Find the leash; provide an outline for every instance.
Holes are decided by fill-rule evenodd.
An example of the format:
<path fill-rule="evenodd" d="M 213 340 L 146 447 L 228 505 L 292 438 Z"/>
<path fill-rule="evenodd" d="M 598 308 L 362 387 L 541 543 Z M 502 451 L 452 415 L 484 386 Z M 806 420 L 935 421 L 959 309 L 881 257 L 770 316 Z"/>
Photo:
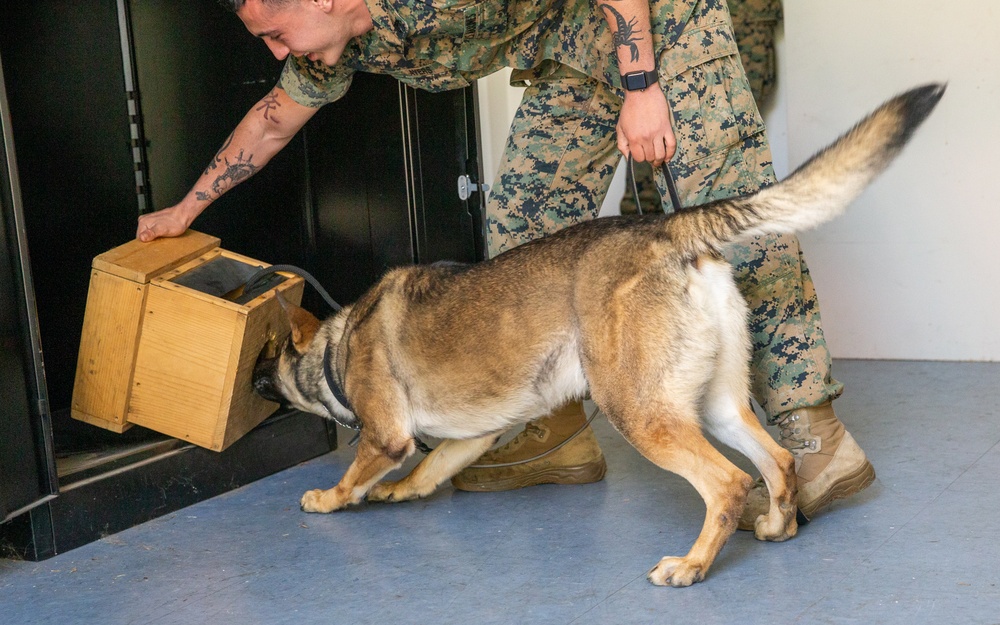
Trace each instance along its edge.
<path fill-rule="evenodd" d="M 246 282 L 243 288 L 244 292 L 250 291 L 256 283 L 273 274 L 279 272 L 284 272 L 297 274 L 306 280 L 320 295 L 324 300 L 335 312 L 339 312 L 342 308 L 329 294 L 323 287 L 316 278 L 306 271 L 296 266 L 287 264 L 278 264 L 259 268 Z"/>
<path fill-rule="evenodd" d="M 682 207 L 670 169 L 666 161 L 661 164 L 661 170 L 665 177 L 669 195 L 673 211 L 679 211 Z M 627 184 L 631 188 L 636 206 L 640 214 L 644 214 L 641 205 L 635 177 L 633 157 L 630 153 L 627 158 Z"/>

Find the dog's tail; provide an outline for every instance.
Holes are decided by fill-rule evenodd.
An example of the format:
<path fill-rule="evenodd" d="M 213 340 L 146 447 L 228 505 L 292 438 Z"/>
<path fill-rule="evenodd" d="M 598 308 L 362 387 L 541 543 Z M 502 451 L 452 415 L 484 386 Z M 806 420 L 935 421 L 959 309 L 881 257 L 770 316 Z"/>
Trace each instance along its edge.
<path fill-rule="evenodd" d="M 886 102 L 832 144 L 811 158 L 783 181 L 749 196 L 714 202 L 675 213 L 666 221 L 671 240 L 680 247 L 685 256 L 694 256 L 714 250 L 725 244 L 745 237 L 769 233 L 791 233 L 814 227 L 840 214 L 894 158 L 933 109 L 944 93 L 945 85 L 929 84 L 904 93 Z"/>

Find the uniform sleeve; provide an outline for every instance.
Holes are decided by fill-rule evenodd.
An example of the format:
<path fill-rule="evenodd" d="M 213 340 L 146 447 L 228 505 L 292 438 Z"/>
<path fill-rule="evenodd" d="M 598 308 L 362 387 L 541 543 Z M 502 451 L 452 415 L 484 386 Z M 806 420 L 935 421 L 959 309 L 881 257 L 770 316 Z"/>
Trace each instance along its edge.
<path fill-rule="evenodd" d="M 341 65 L 331 67 L 319 62 L 313 62 L 304 57 L 289 56 L 282 71 L 278 84 L 295 102 L 311 108 L 317 108 L 340 99 L 347 91 L 353 79 L 354 70 Z"/>

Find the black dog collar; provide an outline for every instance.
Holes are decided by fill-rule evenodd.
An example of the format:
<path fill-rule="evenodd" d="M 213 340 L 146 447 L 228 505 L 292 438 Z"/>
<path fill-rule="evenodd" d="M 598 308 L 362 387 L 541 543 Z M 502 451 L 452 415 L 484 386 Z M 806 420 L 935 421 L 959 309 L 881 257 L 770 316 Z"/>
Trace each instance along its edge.
<path fill-rule="evenodd" d="M 353 409 L 343 390 L 337 381 L 333 371 L 332 362 L 332 345 L 328 343 L 324 355 L 323 363 L 324 377 L 335 399 L 344 407 L 353 413 Z M 334 412 L 331 409 L 331 416 L 337 423 L 346 428 L 357 430 L 361 430 L 361 423 L 356 418 L 349 423 L 345 423 L 336 417 Z"/>

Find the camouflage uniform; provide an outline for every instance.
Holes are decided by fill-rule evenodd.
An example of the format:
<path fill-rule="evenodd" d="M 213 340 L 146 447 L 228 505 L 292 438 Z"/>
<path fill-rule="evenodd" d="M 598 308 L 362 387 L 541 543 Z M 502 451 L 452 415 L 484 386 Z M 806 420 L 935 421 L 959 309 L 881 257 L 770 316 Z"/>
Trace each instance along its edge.
<path fill-rule="evenodd" d="M 423 90 L 437 91 L 460 88 L 504 67 L 513 67 L 512 84 L 527 86 L 508 138 L 498 177 L 487 205 L 489 254 L 493 255 L 527 241 L 597 215 L 619 160 L 614 133 L 623 97 L 611 33 L 601 11 L 588 0 L 392 0 L 369 0 L 374 29 L 350 43 L 336 67 L 290 56 L 279 84 L 298 103 L 318 107 L 344 95 L 355 71 L 384 73 Z M 764 129 L 739 58 L 729 15 L 723 0 L 651 0 L 651 21 L 660 82 L 671 107 L 678 151 L 671 165 L 683 203 L 687 205 L 753 191 L 775 180 Z M 826 400 L 840 392 L 829 376 L 829 360 L 818 324 L 818 310 L 794 237 L 774 238 L 732 251 L 731 256 L 743 291 L 751 303 L 755 347 L 754 390 L 769 415 Z"/>
<path fill-rule="evenodd" d="M 781 0 L 728 0 L 733 26 L 740 52 L 741 59 L 748 78 L 749 83 L 758 105 L 766 104 L 772 97 L 776 81 L 775 30 L 783 18 Z"/>
<path fill-rule="evenodd" d="M 781 0 L 727 0 L 733 23 L 733 31 L 750 88 L 759 108 L 767 106 L 773 94 L 776 81 L 775 30 L 783 18 Z M 635 187 L 644 213 L 662 211 L 659 193 L 653 180 L 652 169 L 648 163 L 635 163 Z M 621 201 L 620 210 L 621 214 L 637 214 L 639 211 L 630 185 Z"/>

